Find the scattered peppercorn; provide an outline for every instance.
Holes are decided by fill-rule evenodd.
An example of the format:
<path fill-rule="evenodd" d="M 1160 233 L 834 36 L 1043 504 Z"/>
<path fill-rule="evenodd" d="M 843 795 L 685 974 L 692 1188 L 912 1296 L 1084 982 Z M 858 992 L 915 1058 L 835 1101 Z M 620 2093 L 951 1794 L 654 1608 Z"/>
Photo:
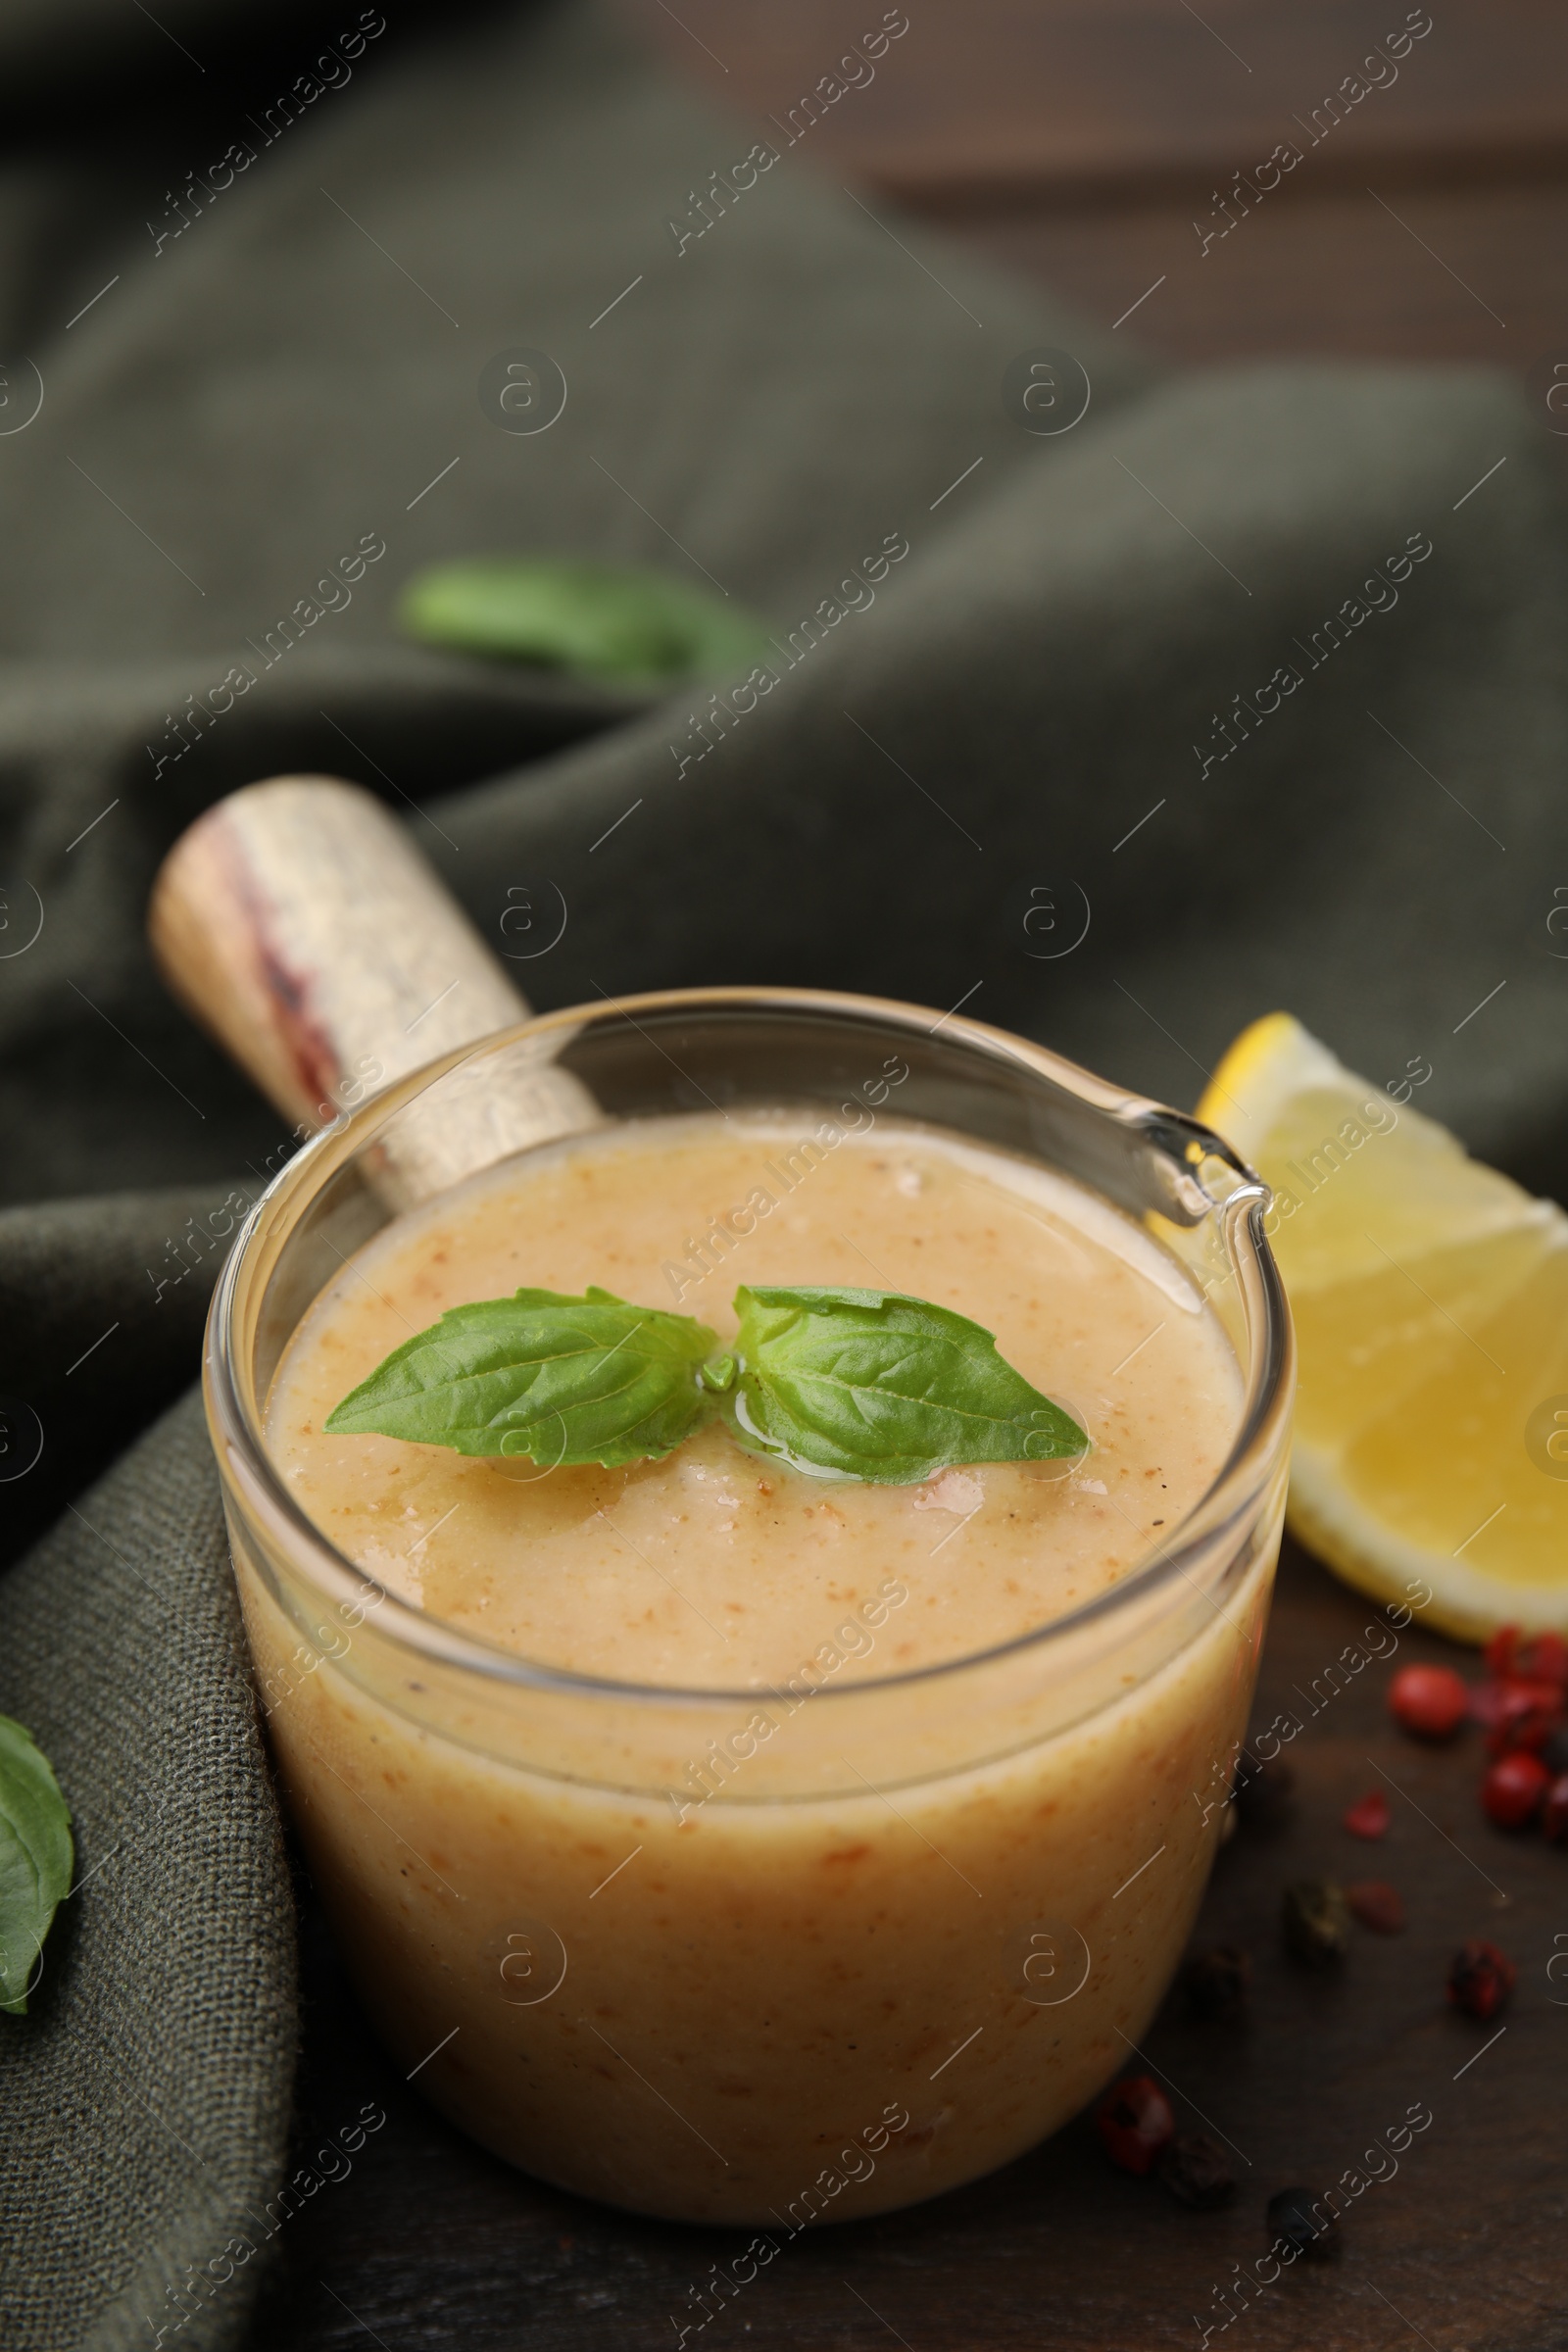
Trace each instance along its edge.
<path fill-rule="evenodd" d="M 1493 1634 L 1483 1648 L 1483 1660 L 1490 1673 L 1497 1678 L 1514 1672 L 1514 1662 L 1520 1642 L 1520 1630 L 1515 1624 L 1504 1624 Z"/>
<path fill-rule="evenodd" d="M 1519 1627 L 1511 1625 L 1500 1628 L 1488 1642 L 1483 1654 L 1490 1673 L 1499 1679 L 1521 1678 L 1545 1680 L 1563 1688 L 1568 1687 L 1568 1643 L 1560 1634 L 1548 1630 L 1523 1642 Z"/>
<path fill-rule="evenodd" d="M 1510 1999 L 1516 1981 L 1516 1968 L 1510 1959 L 1492 1941 L 1474 1938 L 1465 1942 L 1452 1960 L 1446 1984 L 1449 2002 L 1474 2018 L 1485 2021 L 1495 2015 Z"/>
<path fill-rule="evenodd" d="M 1483 1727 L 1491 1764 L 1480 1785 L 1483 1811 L 1498 1826 L 1522 1830 L 1540 1814 L 1548 1838 L 1568 1842 L 1568 1640 L 1548 1630 L 1526 1640 L 1517 1626 L 1500 1627 L 1485 1646 L 1486 1679 L 1467 1688 L 1449 1667 L 1408 1666 L 1393 1676 L 1388 1694 L 1390 1709 L 1404 1730 L 1432 1740 L 1451 1737 L 1466 1716 Z M 1377 1836 L 1378 1810 L 1364 1798 L 1344 1815 L 1345 1828 L 1363 1836 Z"/>
<path fill-rule="evenodd" d="M 1351 1834 L 1366 1840 L 1380 1839 L 1386 1835 L 1392 1819 L 1392 1810 L 1387 1797 L 1380 1788 L 1369 1792 L 1347 1809 L 1343 1817 L 1343 1827 Z"/>
<path fill-rule="evenodd" d="M 1244 1754 L 1237 1767 L 1234 1791 L 1236 1809 L 1245 1826 L 1250 1829 L 1270 1830 L 1282 1821 L 1288 1809 L 1294 1785 L 1294 1775 L 1289 1766 L 1280 1761 L 1257 1762 Z"/>
<path fill-rule="evenodd" d="M 1146 2175 L 1175 2135 L 1175 2120 L 1170 2104 L 1156 2082 L 1146 2075 L 1117 2082 L 1103 2099 L 1096 2116 L 1102 2143 L 1114 2163 L 1133 2174 Z"/>
<path fill-rule="evenodd" d="M 1537 1756 L 1521 1748 L 1504 1754 L 1490 1766 L 1481 1785 L 1482 1807 L 1494 1822 L 1505 1828 L 1519 1828 L 1528 1824 L 1541 1806 L 1550 1780 L 1546 1769 Z"/>
<path fill-rule="evenodd" d="M 1232 2201 L 1237 2180 L 1226 2151 L 1214 2139 L 1201 2132 L 1178 2134 L 1161 2153 L 1157 2168 L 1161 2182 L 1180 2203 L 1197 2210 L 1213 2210 Z"/>
<path fill-rule="evenodd" d="M 1544 1800 L 1542 1816 L 1543 1828 L 1547 1838 L 1554 1842 L 1568 1842 L 1568 1772 L 1563 1772 L 1551 1780 Z"/>
<path fill-rule="evenodd" d="M 1500 1718 L 1506 1683 L 1496 1678 L 1489 1678 L 1469 1687 L 1467 1694 L 1467 1711 L 1470 1718 L 1490 1731 Z"/>
<path fill-rule="evenodd" d="M 1342 1959 L 1348 1945 L 1348 1908 L 1343 1888 L 1329 1880 L 1305 1880 L 1294 1883 L 1285 1889 L 1282 1908 L 1282 1926 L 1287 1946 L 1298 1957 L 1317 1966 L 1330 1965 Z"/>
<path fill-rule="evenodd" d="M 1339 2251 L 1341 2243 L 1338 2215 L 1322 2215 L 1315 2209 L 1312 2191 L 1304 2186 L 1290 2186 L 1276 2193 L 1267 2204 L 1267 2221 L 1272 2246 L 1282 2243 L 1297 2254 L 1311 2259 L 1325 2259 Z"/>
<path fill-rule="evenodd" d="M 1568 1689 L 1568 1642 L 1560 1633 L 1549 1631 L 1538 1635 L 1521 1651 L 1517 1670 L 1531 1679 L 1552 1682 L 1561 1689 Z"/>
<path fill-rule="evenodd" d="M 1362 1926 L 1376 1933 L 1390 1935 L 1401 1933 L 1405 1925 L 1405 1911 L 1402 1896 L 1387 1882 L 1367 1881 L 1353 1884 L 1346 1889 L 1348 1905 L 1354 1919 Z"/>
<path fill-rule="evenodd" d="M 1192 2013 L 1209 2022 L 1226 2022 L 1243 2013 L 1251 1973 L 1250 1954 L 1238 1946 L 1220 1945 L 1189 1956 L 1182 1973 L 1182 1986 Z"/>
<path fill-rule="evenodd" d="M 1456 1733 L 1466 1717 L 1469 1701 L 1467 1688 L 1455 1670 L 1445 1666 L 1411 1665 L 1400 1669 L 1392 1679 L 1388 1695 L 1389 1708 L 1402 1729 L 1416 1737 L 1432 1740 L 1445 1740 Z"/>
<path fill-rule="evenodd" d="M 1471 1712 L 1488 1727 L 1488 1750 L 1494 1757 L 1518 1747 L 1539 1751 L 1564 1718 L 1564 1693 L 1554 1683 L 1512 1679 L 1483 1686 L 1471 1695 Z"/>

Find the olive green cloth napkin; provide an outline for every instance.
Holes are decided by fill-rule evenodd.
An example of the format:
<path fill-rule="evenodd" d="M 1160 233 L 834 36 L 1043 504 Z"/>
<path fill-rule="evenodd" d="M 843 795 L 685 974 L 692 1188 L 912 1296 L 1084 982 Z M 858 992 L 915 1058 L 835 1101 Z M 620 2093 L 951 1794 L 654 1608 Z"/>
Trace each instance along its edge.
<path fill-rule="evenodd" d="M 1286 1003 L 1379 1080 L 1430 1064 L 1422 1102 L 1533 1183 L 1560 1186 L 1568 1105 L 1552 907 L 1565 755 L 1563 526 L 1551 446 L 1503 380 L 1482 373 L 1291 366 L 1170 379 L 1032 293 L 813 176 L 813 135 L 714 117 L 578 7 L 319 21 L 185 0 L 150 19 L 0 5 L 2 82 L 19 126 L 0 186 L 0 1171 L 13 1208 L 0 1222 L 0 1396 L 42 1452 L 0 1490 L 13 1568 L 0 1585 L 0 1701 L 50 1752 L 75 1815 L 79 1866 L 28 2018 L 0 2021 L 0 2339 L 16 2352 L 241 2341 L 266 2224 L 282 2161 L 295 2034 L 288 1882 L 242 1672 L 215 1483 L 193 1400 L 169 1405 L 197 1370 L 200 1310 L 234 1215 L 291 1148 L 281 1125 L 162 995 L 140 940 L 146 886 L 167 844 L 219 792 L 285 766 L 350 774 L 385 795 L 500 951 L 544 943 L 515 912 L 564 903 L 560 939 L 513 968 L 541 1005 L 680 982 L 768 980 L 866 987 L 1019 1026 L 1122 1080 L 1185 1100 L 1245 1019 Z M 511 548 L 667 566 L 772 617 L 778 660 L 747 687 L 649 700 L 397 645 L 390 617 L 402 582 L 429 562 Z M 1065 346 L 1092 379 L 1090 413 L 1067 433 L 1038 435 L 1004 401 L 1011 362 Z M 519 348 L 550 354 L 569 396 L 547 431 L 514 434 L 480 404 L 486 368 Z M 736 166 L 760 139 L 779 159 L 738 194 Z"/>

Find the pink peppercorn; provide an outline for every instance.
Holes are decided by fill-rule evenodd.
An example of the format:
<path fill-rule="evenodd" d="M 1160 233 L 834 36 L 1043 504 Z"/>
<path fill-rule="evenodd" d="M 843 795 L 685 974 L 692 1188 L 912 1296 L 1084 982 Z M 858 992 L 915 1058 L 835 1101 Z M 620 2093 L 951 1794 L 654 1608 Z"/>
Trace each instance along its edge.
<path fill-rule="evenodd" d="M 1175 2135 L 1175 2118 L 1166 2096 L 1151 2077 L 1142 2076 L 1118 2082 L 1102 2100 L 1097 2118 L 1102 2140 L 1112 2160 L 1122 2169 L 1145 2176 Z"/>
<path fill-rule="evenodd" d="M 1481 1799 L 1484 1810 L 1494 1823 L 1505 1828 L 1524 1827 L 1540 1808 L 1550 1779 L 1546 1769 L 1536 1755 L 1518 1748 L 1503 1755 L 1489 1768 L 1482 1783 Z"/>
<path fill-rule="evenodd" d="M 1450 2003 L 1476 2019 L 1488 2020 L 1506 2004 L 1513 1991 L 1517 1973 L 1513 1962 L 1494 1943 L 1484 1939 L 1471 1939 L 1462 1946 L 1451 1964 L 1446 1986 Z"/>
<path fill-rule="evenodd" d="M 1554 1842 L 1568 1842 L 1568 1771 L 1551 1780 L 1544 1801 L 1542 1818 L 1544 1831 L 1547 1838 Z"/>
<path fill-rule="evenodd" d="M 1390 1709 L 1401 1728 L 1415 1736 L 1439 1740 L 1452 1736 L 1464 1721 L 1470 1696 L 1460 1676 L 1450 1667 L 1412 1664 L 1399 1670 L 1391 1681 L 1388 1699 Z"/>

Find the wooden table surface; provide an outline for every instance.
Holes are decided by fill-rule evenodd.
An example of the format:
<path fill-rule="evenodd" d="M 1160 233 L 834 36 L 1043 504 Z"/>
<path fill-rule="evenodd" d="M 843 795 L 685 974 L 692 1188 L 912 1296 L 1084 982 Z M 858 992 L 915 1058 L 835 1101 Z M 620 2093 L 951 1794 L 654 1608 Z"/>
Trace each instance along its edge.
<path fill-rule="evenodd" d="M 1265 2199 L 1290 2181 L 1326 2188 L 1417 2101 L 1435 2117 L 1388 2180 L 1355 2199 L 1339 2261 L 1296 2267 L 1227 2337 L 1275 2352 L 1427 2345 L 1435 2352 L 1543 2352 L 1568 2344 L 1562 2098 L 1568 2082 L 1568 1987 L 1546 1972 L 1568 1940 L 1568 1853 L 1494 1831 L 1478 1814 L 1476 1735 L 1454 1751 L 1416 1748 L 1389 1725 L 1380 1664 L 1320 1711 L 1292 1745 L 1297 1800 L 1275 1834 L 1242 1830 L 1222 1853 L 1196 1940 L 1246 1944 L 1257 1974 L 1248 2021 L 1204 2026 L 1170 2002 L 1145 2046 L 1188 2128 L 1216 2129 L 1241 2151 L 1235 2206 L 1199 2215 L 1108 2166 L 1083 2121 L 999 2176 L 912 2212 L 804 2237 L 695 2341 L 780 2352 L 904 2344 L 909 2352 L 1134 2352 L 1200 2344 L 1219 2288 L 1265 2251 Z M 1542 394 L 1541 364 L 1568 347 L 1568 10 L 1553 0 L 1432 0 L 1432 30 L 1330 129 L 1323 102 L 1418 10 L 1351 0 L 906 0 L 910 25 L 876 74 L 812 129 L 817 165 L 1039 276 L 1107 330 L 1142 296 L 1132 329 L 1149 348 L 1190 364 L 1277 353 L 1483 361 L 1515 368 Z M 374 2099 L 389 2118 L 342 2180 L 290 2220 L 252 2332 L 255 2352 L 380 2344 L 389 2352 L 671 2352 L 689 2285 L 738 2248 L 733 2235 L 643 2224 L 540 2187 L 466 2143 L 398 2078 L 365 2027 L 316 1913 L 308 1909 L 299 2160 Z M 625 0 L 677 66 L 766 129 L 882 12 L 826 0 Z M 1407 1933 L 1385 1940 L 1360 1931 L 1340 1975 L 1315 1977 L 1282 1951 L 1277 1921 L 1284 1883 L 1314 1872 L 1391 1878 L 1410 1906 Z M 1259 1693 L 1259 1719 L 1293 1706 L 1368 1620 L 1367 1605 L 1288 1550 Z M 1521 1971 L 1502 2037 L 1445 2007 L 1450 1951 L 1472 1935 L 1500 1940 Z M 1300 164 L 1203 251 L 1221 198 L 1293 138 Z M 1398 1783 L 1387 1843 L 1360 1845 L 1339 1826 L 1344 1805 L 1383 1779 Z M 1399 1659 L 1454 1654 L 1412 1630 Z"/>
<path fill-rule="evenodd" d="M 879 62 L 875 82 L 847 94 L 808 133 L 818 170 L 896 198 L 912 212 L 1046 282 L 1107 330 L 1143 295 L 1133 330 L 1151 349 L 1189 363 L 1282 353 L 1483 361 L 1527 373 L 1568 340 L 1568 14 L 1556 0 L 906 0 L 909 28 Z M 676 65 L 767 131 L 884 12 L 822 0 L 624 0 Z M 1302 156 L 1273 192 L 1256 193 L 1256 169 L 1286 140 Z M 1389 37 L 1431 20 L 1402 60 L 1387 58 Z M 1218 238 L 1239 174 L 1245 177 L 1232 234 Z M 1348 98 L 1346 80 L 1360 74 L 1363 97 Z M 1217 233 L 1205 252 L 1194 223 Z"/>

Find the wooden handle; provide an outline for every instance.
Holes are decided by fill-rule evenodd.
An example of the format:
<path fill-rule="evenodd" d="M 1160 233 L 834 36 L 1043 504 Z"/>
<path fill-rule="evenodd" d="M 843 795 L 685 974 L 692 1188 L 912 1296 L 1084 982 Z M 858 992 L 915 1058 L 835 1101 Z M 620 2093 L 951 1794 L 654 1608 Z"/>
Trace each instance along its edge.
<path fill-rule="evenodd" d="M 215 805 L 177 840 L 157 876 L 147 913 L 152 952 L 168 986 L 292 1123 L 313 1130 L 421 1064 L 529 1016 L 528 1003 L 397 822 L 370 793 L 336 778 L 286 776 L 248 786 Z M 443 1081 L 440 1105 L 410 1105 L 383 1140 L 375 1180 L 393 1206 L 408 1206 L 508 1152 L 598 1122 L 598 1107 L 576 1080 L 526 1051 L 469 1083 Z"/>

